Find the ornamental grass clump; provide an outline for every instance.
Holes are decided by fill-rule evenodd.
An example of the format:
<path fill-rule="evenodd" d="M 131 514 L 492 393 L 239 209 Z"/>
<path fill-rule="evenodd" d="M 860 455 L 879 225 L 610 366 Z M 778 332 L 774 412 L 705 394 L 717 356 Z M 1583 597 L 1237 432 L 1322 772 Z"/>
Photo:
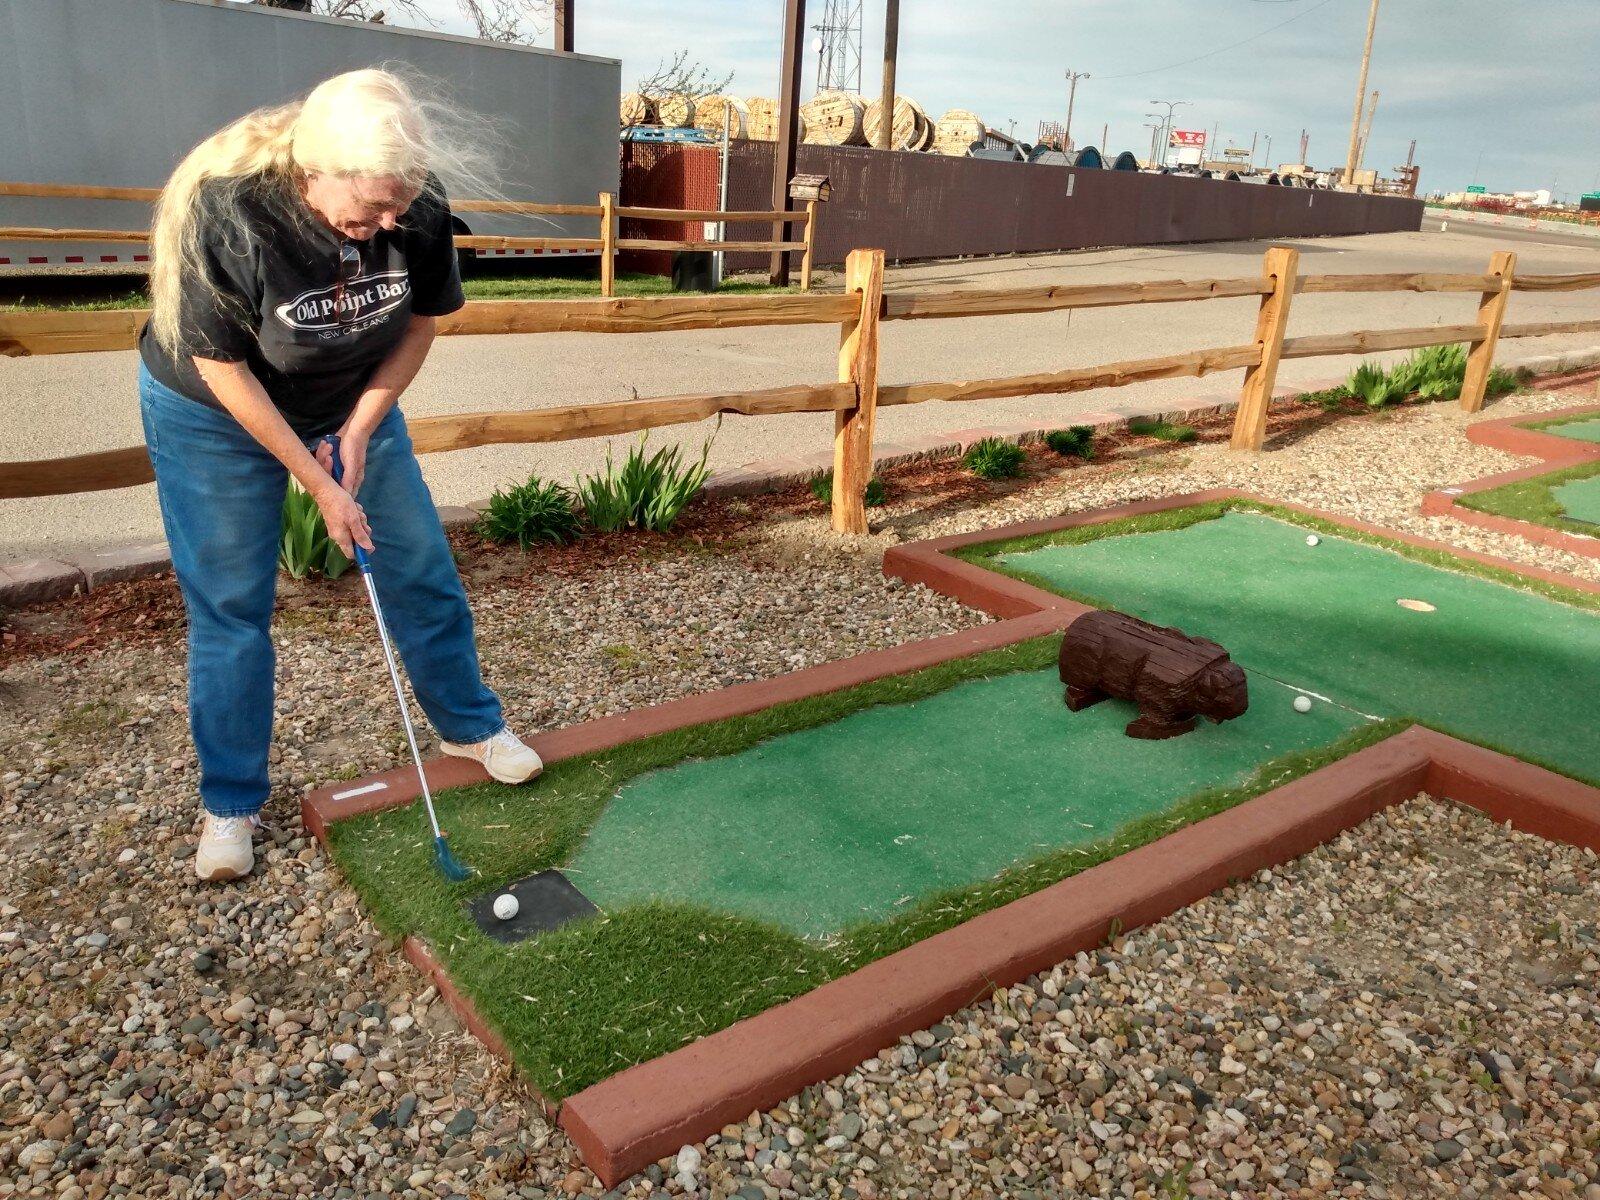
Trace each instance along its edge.
<path fill-rule="evenodd" d="M 1406 393 L 1388 371 L 1379 364 L 1372 362 L 1363 362 L 1351 373 L 1344 386 L 1346 393 L 1363 402 L 1371 409 L 1382 408 L 1403 398 Z"/>
<path fill-rule="evenodd" d="M 685 461 L 681 445 L 666 446 L 646 457 L 648 432 L 631 448 L 619 471 L 608 447 L 604 471 L 578 479 L 577 498 L 590 525 L 606 533 L 630 527 L 659 533 L 669 530 L 687 506 L 702 489 L 709 474 L 708 459 L 712 441 L 707 438 L 698 461 Z"/>
<path fill-rule="evenodd" d="M 1075 457 L 1086 460 L 1094 458 L 1096 452 L 1095 441 L 1095 432 L 1092 426 L 1080 425 L 1064 429 L 1051 431 L 1045 434 L 1043 440 L 1047 447 L 1062 457 Z"/>
<path fill-rule="evenodd" d="M 978 441 L 967 450 L 962 459 L 963 465 L 973 474 L 988 481 L 1015 477 L 1020 474 L 1026 454 L 1018 445 L 992 436 Z"/>
<path fill-rule="evenodd" d="M 1139 436 L 1149 436 L 1159 440 L 1182 443 L 1194 441 L 1198 435 L 1196 430 L 1191 426 L 1174 423 L 1158 419 L 1134 419 L 1129 422 L 1129 432 Z"/>
<path fill-rule="evenodd" d="M 291 480 L 283 502 L 279 555 L 279 567 L 293 579 L 300 580 L 318 573 L 328 579 L 338 579 L 353 563 L 329 536 L 321 511 L 313 497 Z"/>
<path fill-rule="evenodd" d="M 533 476 L 524 483 L 494 492 L 476 524 L 476 531 L 488 540 L 500 543 L 516 542 L 523 551 L 538 542 L 562 544 L 575 540 L 580 535 L 580 524 L 573 493 L 562 485 Z"/>

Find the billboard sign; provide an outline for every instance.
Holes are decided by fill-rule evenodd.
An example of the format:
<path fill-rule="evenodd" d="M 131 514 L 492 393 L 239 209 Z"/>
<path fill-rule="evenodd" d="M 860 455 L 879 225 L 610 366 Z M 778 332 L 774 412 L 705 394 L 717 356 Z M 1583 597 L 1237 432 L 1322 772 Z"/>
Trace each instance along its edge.
<path fill-rule="evenodd" d="M 1205 130 L 1195 131 L 1172 129 L 1169 136 L 1169 143 L 1171 147 L 1190 146 L 1204 147 L 1206 139 Z"/>

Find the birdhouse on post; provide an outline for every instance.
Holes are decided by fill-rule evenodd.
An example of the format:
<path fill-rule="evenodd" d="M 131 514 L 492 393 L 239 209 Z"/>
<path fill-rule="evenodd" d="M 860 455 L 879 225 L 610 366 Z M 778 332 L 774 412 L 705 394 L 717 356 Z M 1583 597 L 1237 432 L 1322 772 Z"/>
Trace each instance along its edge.
<path fill-rule="evenodd" d="M 788 195 L 791 201 L 804 202 L 803 236 L 797 245 L 786 235 L 778 243 L 786 249 L 797 248 L 802 250 L 801 291 L 809 291 L 810 287 L 815 244 L 815 234 L 818 204 L 827 202 L 831 194 L 831 184 L 827 175 L 813 174 L 796 174 L 788 180 Z"/>
<path fill-rule="evenodd" d="M 827 175 L 813 174 L 796 174 L 788 181 L 789 198 L 799 201 L 827 202 L 831 194 L 831 184 Z"/>

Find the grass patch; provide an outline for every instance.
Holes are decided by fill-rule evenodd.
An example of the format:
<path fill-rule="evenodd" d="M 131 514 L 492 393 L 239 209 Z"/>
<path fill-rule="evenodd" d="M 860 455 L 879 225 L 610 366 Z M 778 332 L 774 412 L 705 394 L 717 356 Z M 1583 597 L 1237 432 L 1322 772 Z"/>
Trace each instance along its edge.
<path fill-rule="evenodd" d="M 468 300 L 503 299 L 562 299 L 595 298 L 601 294 L 598 277 L 507 274 L 472 274 L 463 280 L 463 290 Z M 80 290 L 64 295 L 25 292 L 0 300 L 0 310 L 43 311 L 96 311 L 148 307 L 150 299 L 144 287 L 128 288 L 124 279 L 108 290 L 97 289 L 92 279 L 75 280 Z M 614 290 L 616 296 L 652 296 L 673 294 L 670 277 L 638 273 L 623 273 L 616 276 Z M 756 277 L 724 280 L 716 294 L 754 295 L 799 292 L 798 284 L 778 288 Z"/>
<path fill-rule="evenodd" d="M 1568 483 L 1584 480 L 1600 475 L 1600 460 L 1577 465 L 1489 490 L 1460 496 L 1455 499 L 1460 506 L 1484 513 L 1506 517 L 1572 533 L 1593 537 L 1600 533 L 1595 525 L 1569 518 L 1560 502 L 1554 497 L 1554 489 Z"/>
<path fill-rule="evenodd" d="M 998 562 L 999 557 L 1055 545 L 1073 545 L 1131 533 L 1154 533 L 1177 530 L 1236 511 L 1255 512 L 1325 535 L 1382 548 L 1426 565 L 1484 579 L 1583 609 L 1600 611 L 1600 596 L 1546 581 L 1523 576 L 1511 571 L 1347 526 L 1267 502 L 1239 497 L 1100 523 L 962 547 L 950 552 L 963 560 L 1084 604 L 1098 604 L 1096 597 L 1067 592 L 1032 573 Z"/>
<path fill-rule="evenodd" d="M 1064 429 L 1047 432 L 1042 439 L 1045 445 L 1054 452 L 1064 457 L 1075 457 L 1085 460 L 1092 460 L 1096 455 L 1095 436 L 1095 429 L 1085 424 Z"/>
<path fill-rule="evenodd" d="M 1137 418 L 1129 421 L 1128 430 L 1134 435 L 1151 437 L 1159 440 L 1177 443 L 1185 443 L 1194 441 L 1198 435 L 1195 427 L 1170 422 L 1159 419 Z"/>
<path fill-rule="evenodd" d="M 599 297 L 600 291 L 599 278 L 519 275 L 471 275 L 462 282 L 467 299 L 566 299 Z M 656 296 L 673 294 L 670 277 L 638 273 L 623 273 L 616 276 L 614 290 L 615 296 Z M 775 287 L 761 280 L 753 278 L 724 280 L 715 293 L 751 295 L 798 292 L 798 285 Z"/>
<path fill-rule="evenodd" d="M 549 766 L 535 791 L 488 784 L 443 793 L 438 799 L 454 850 L 482 874 L 464 885 L 449 884 L 432 868 L 424 822 L 412 806 L 335 825 L 330 838 L 334 856 L 382 928 L 394 935 L 419 933 L 448 965 L 453 978 L 503 1036 L 533 1083 L 551 1097 L 566 1096 L 634 1063 L 660 1055 L 968 919 L 1261 793 L 1404 728 L 1405 721 L 1372 724 L 1331 745 L 1265 763 L 1245 784 L 1188 797 L 1160 814 L 1135 821 L 1098 842 L 1033 858 L 976 884 L 923 897 L 890 919 L 864 923 L 827 942 L 805 939 L 762 922 L 679 904 L 652 903 L 628 907 L 511 947 L 482 936 L 461 907 L 466 897 L 571 860 L 593 822 L 622 785 L 642 774 L 691 758 L 734 754 L 771 737 L 829 723 L 873 705 L 908 703 L 978 678 L 1046 668 L 1055 661 L 1060 640 L 1051 636 L 719 722 L 665 734 Z"/>
<path fill-rule="evenodd" d="M 1017 444 L 995 437 L 986 437 L 972 444 L 962 457 L 962 464 L 971 474 L 984 479 L 994 481 L 1018 476 L 1026 459 L 1026 452 Z"/>

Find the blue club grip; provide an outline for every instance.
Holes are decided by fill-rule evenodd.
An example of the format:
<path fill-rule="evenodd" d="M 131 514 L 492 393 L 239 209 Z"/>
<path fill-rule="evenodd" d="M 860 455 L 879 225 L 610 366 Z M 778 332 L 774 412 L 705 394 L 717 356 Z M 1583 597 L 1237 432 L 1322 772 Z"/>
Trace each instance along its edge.
<path fill-rule="evenodd" d="M 342 485 L 344 470 L 341 457 L 339 435 L 327 435 L 326 440 L 331 447 L 332 475 L 335 482 Z M 353 542 L 354 558 L 359 569 L 364 573 L 370 574 L 371 568 L 366 550 L 357 543 Z"/>

